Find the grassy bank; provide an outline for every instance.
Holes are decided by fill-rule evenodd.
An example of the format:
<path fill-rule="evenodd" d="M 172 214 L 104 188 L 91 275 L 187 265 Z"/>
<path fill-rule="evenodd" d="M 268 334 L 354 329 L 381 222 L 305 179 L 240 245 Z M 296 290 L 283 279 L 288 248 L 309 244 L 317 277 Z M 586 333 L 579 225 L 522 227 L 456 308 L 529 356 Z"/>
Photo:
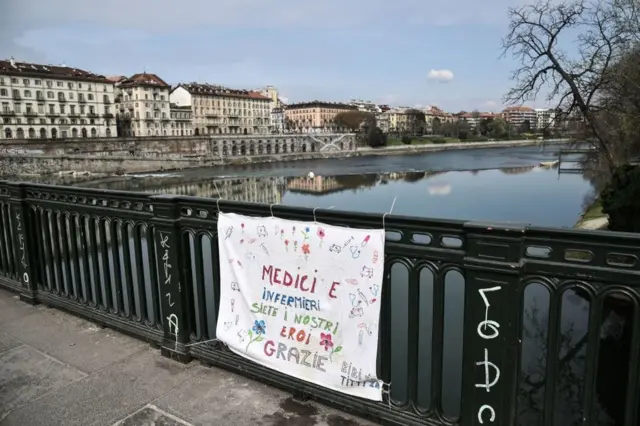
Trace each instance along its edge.
<path fill-rule="evenodd" d="M 608 224 L 608 217 L 602 210 L 602 206 L 600 200 L 596 199 L 592 204 L 587 207 L 576 224 L 575 228 L 590 230 L 601 229 L 606 229 Z"/>
<path fill-rule="evenodd" d="M 458 143 L 485 142 L 504 142 L 526 140 L 537 140 L 537 136 L 532 137 L 526 134 L 524 135 L 519 135 L 508 138 L 494 139 L 481 136 L 476 136 L 464 139 L 450 137 L 430 136 L 412 138 L 411 143 L 405 144 L 400 138 L 390 137 L 387 142 L 387 146 L 410 145 L 424 145 L 435 144 Z M 544 139 L 548 141 L 553 139 Z"/>

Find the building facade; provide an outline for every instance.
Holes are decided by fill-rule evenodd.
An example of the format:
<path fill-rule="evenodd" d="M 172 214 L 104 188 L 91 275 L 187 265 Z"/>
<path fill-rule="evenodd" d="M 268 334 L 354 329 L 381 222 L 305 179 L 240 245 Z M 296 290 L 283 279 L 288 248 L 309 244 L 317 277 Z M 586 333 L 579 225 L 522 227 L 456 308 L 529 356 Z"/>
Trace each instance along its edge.
<path fill-rule="evenodd" d="M 426 115 L 425 118 L 425 123 L 420 121 L 415 108 L 403 107 L 396 108 L 393 108 L 383 113 L 378 122 L 384 123 L 385 127 L 388 127 L 387 133 L 411 133 L 415 134 L 424 133 L 426 130 Z M 381 127 L 383 131 L 385 130 Z"/>
<path fill-rule="evenodd" d="M 357 107 L 348 104 L 317 101 L 293 104 L 288 105 L 285 111 L 285 126 L 288 131 L 303 133 L 317 133 L 334 132 L 340 130 L 335 122 L 335 118 L 340 112 L 357 111 Z"/>
<path fill-rule="evenodd" d="M 362 100 L 353 99 L 348 103 L 352 106 L 356 107 L 358 111 L 369 112 L 376 114 L 382 113 L 382 109 L 374 103 L 370 101 L 366 101 Z"/>
<path fill-rule="evenodd" d="M 225 87 L 208 84 L 191 83 L 179 85 L 171 91 L 171 102 L 179 107 L 191 107 L 194 135 L 217 134 L 270 134 L 271 112 L 271 98 L 254 91 L 230 89 Z"/>
<path fill-rule="evenodd" d="M 536 117 L 536 128 L 540 130 L 552 128 L 556 126 L 556 111 L 552 109 L 535 109 Z"/>
<path fill-rule="evenodd" d="M 117 96 L 116 101 L 118 112 L 118 124 L 119 136 L 127 137 L 132 136 L 170 136 L 170 113 L 169 94 L 170 86 L 155 74 L 141 73 L 127 78 L 118 80 L 115 84 Z"/>
<path fill-rule="evenodd" d="M 178 106 L 174 104 L 170 104 L 171 132 L 171 136 L 193 136 L 192 117 L 192 109 L 188 106 Z"/>
<path fill-rule="evenodd" d="M 104 137 L 116 137 L 116 122 L 114 112 L 114 85 L 106 77 L 71 67 L 16 62 L 13 58 L 7 61 L 0 61 L 0 139 Z"/>
<path fill-rule="evenodd" d="M 531 108 L 523 106 L 515 106 L 506 108 L 502 112 L 502 116 L 506 121 L 510 123 L 517 128 L 519 128 L 524 125 L 525 122 L 529 122 L 530 129 L 534 130 L 537 126 L 537 115 L 535 110 Z"/>
<path fill-rule="evenodd" d="M 271 109 L 271 133 L 285 133 L 285 111 L 284 107 L 279 107 Z"/>

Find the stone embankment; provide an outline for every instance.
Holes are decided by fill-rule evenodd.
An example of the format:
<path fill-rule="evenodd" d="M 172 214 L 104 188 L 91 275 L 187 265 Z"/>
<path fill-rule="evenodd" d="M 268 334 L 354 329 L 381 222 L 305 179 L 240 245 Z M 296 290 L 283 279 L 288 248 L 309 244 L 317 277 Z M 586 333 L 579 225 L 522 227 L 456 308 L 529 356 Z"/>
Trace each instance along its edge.
<path fill-rule="evenodd" d="M 304 159 L 318 159 L 341 158 L 356 156 L 407 155 L 447 150 L 531 146 L 543 144 L 537 140 L 411 145 L 392 146 L 381 148 L 355 147 L 355 135 L 300 135 L 212 137 L 168 138 L 106 139 L 62 141 L 0 141 L 0 176 L 23 176 L 49 174 L 81 174 L 104 175 L 166 171 L 227 165 L 292 161 Z M 562 139 L 543 143 L 562 143 Z"/>

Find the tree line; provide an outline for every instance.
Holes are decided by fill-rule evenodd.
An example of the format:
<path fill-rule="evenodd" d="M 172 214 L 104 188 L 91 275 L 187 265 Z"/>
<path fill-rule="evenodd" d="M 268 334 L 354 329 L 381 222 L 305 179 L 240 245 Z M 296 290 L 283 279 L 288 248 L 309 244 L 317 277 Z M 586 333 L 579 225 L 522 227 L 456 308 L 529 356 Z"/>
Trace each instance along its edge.
<path fill-rule="evenodd" d="M 510 23 L 508 32 L 503 41 L 504 53 L 513 56 L 519 63 L 512 76 L 514 84 L 504 98 L 508 103 L 521 104 L 541 97 L 555 105 L 560 118 L 573 124 L 576 140 L 591 144 L 594 154 L 589 159 L 587 166 L 601 171 L 600 178 L 608 182 L 601 194 L 604 212 L 609 214 L 610 229 L 640 232 L 640 222 L 636 219 L 640 213 L 640 170 L 637 165 L 640 147 L 640 3 L 636 0 L 572 0 L 564 2 L 541 1 L 509 10 Z"/>

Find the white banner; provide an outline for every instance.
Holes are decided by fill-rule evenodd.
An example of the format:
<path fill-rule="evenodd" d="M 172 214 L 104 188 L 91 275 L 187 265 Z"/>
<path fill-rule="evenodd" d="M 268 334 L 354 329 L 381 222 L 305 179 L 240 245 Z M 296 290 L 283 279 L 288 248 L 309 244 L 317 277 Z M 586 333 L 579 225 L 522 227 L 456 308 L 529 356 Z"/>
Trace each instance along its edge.
<path fill-rule="evenodd" d="M 315 223 L 285 220 L 273 217 L 256 218 L 235 214 L 219 213 L 218 223 L 220 258 L 220 305 L 216 336 L 236 353 L 257 363 L 333 390 L 376 401 L 382 401 L 382 383 L 376 376 L 376 368 L 381 290 L 384 266 L 384 229 L 362 230 Z"/>

